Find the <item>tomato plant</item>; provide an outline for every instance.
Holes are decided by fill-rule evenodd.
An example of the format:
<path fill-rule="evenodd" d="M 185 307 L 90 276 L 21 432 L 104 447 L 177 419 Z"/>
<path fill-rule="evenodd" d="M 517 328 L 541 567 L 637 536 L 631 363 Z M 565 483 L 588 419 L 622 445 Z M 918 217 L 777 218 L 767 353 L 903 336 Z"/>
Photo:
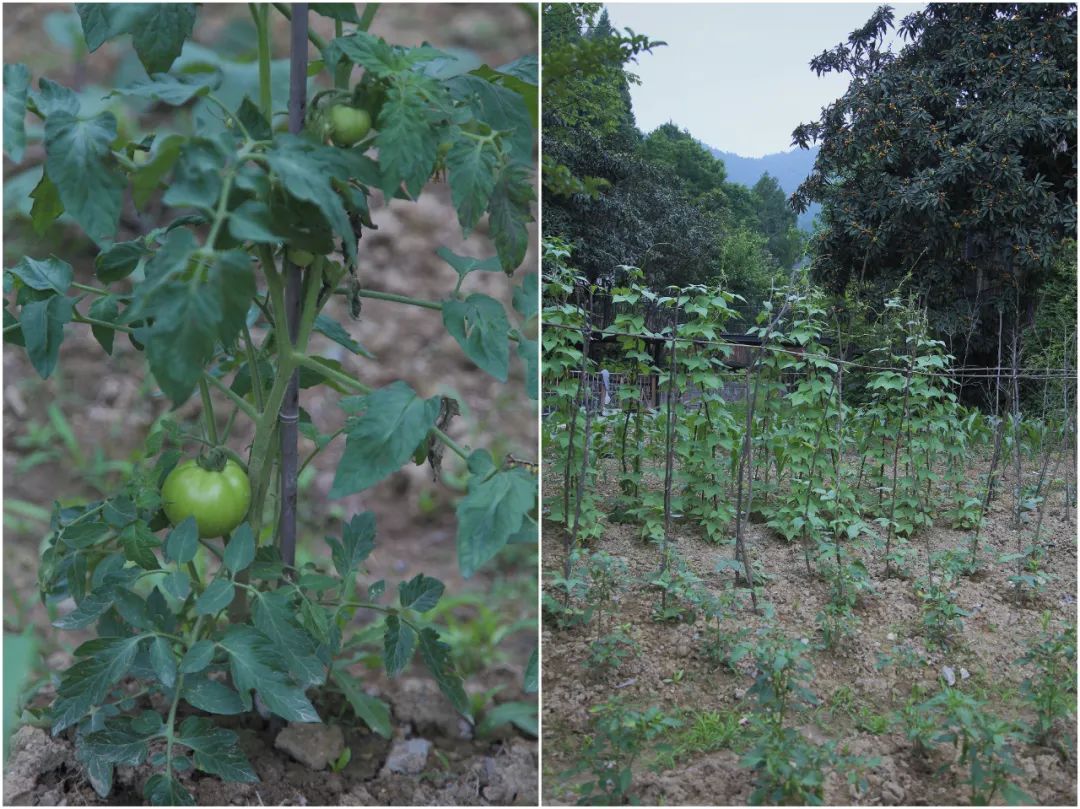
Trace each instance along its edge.
<path fill-rule="evenodd" d="M 468 578 L 509 543 L 536 542 L 536 476 L 526 464 L 454 440 L 448 432 L 460 404 L 451 395 L 423 395 L 387 367 L 368 375 L 394 381 L 373 387 L 349 370 L 348 358 L 374 359 L 325 308 L 336 297 L 357 319 L 367 298 L 435 312 L 469 361 L 502 383 L 519 362 L 526 385 L 506 394 L 526 408 L 536 399 L 538 276 L 516 272 L 525 259 L 532 216 L 537 85 L 535 57 L 527 55 L 497 69 L 464 52 L 394 45 L 368 32 L 377 3 L 359 15 L 351 4 L 313 4 L 313 12 L 333 18 L 337 36 L 327 41 L 308 28 L 308 5 L 251 4 L 258 44 L 258 64 L 244 69 L 190 42 L 199 10 L 195 4 L 172 4 L 76 4 L 88 53 L 129 34 L 144 75 L 111 91 L 105 104 L 42 77 L 34 88 L 29 67 L 4 65 L 4 149 L 17 165 L 39 140 L 44 156 L 29 218 L 39 233 L 63 215 L 94 243 L 96 283 L 77 281 L 73 265 L 58 255 L 25 255 L 5 270 L 4 341 L 21 346 L 41 378 L 56 371 L 64 338 L 74 328 L 88 326 L 105 353 L 112 356 L 118 335 L 143 354 L 155 387 L 178 408 L 197 395 L 202 431 L 165 420 L 146 437 L 144 460 L 118 490 L 85 505 L 55 505 L 39 571 L 40 595 L 48 604 L 75 603 L 54 626 L 97 633 L 77 647 L 44 719 L 55 733 L 73 735 L 79 759 L 99 795 L 110 794 L 115 766 L 149 763 L 155 770 L 143 793 L 153 805 L 193 803 L 183 780 L 193 768 L 234 782 L 258 780 L 232 732 L 216 726 L 211 716 L 251 711 L 256 703 L 290 722 L 321 722 L 315 688 L 342 692 L 357 717 L 383 737 L 392 734 L 389 706 L 351 676 L 347 667 L 372 653 L 372 628 L 357 634 L 351 620 L 361 610 L 374 616 L 385 673 L 396 677 L 418 655 L 452 705 L 471 722 L 470 703 L 448 646 L 428 618 L 446 587 L 424 573 L 399 583 L 395 599 L 384 598 L 385 581 L 359 591 L 357 579 L 377 539 L 374 513 L 348 514 L 329 544 L 329 565 L 296 564 L 298 472 L 327 447 L 345 439 L 329 497 L 337 499 L 369 489 L 416 457 L 438 478 L 448 449 L 447 475 L 460 483 L 456 506 L 458 562 Z M 432 179 L 446 179 L 464 238 L 481 226 L 494 249 L 487 259 L 437 251 L 458 276 L 443 300 L 426 300 L 369 289 L 360 238 L 378 225 L 372 196 L 397 206 L 417 199 Z M 345 426 L 329 433 L 300 404 L 302 388 L 339 391 Z M 505 274 L 514 312 L 489 295 L 464 289 L 474 271 Z M 288 65 L 270 60 L 272 13 L 289 17 L 292 49 Z M 158 211 L 159 222 L 131 233 L 125 207 Z M 141 114 L 174 108 L 170 125 L 139 132 Z M 337 344 L 336 358 L 315 353 L 315 333 Z M 536 653 L 525 668 L 526 690 L 536 690 Z M 222 431 L 214 409 L 230 413 Z M 312 447 L 300 465 L 301 439 Z M 179 463 L 199 449 L 207 458 Z M 139 696 L 122 687 L 134 678 Z M 173 525 L 159 526 L 162 509 Z"/>

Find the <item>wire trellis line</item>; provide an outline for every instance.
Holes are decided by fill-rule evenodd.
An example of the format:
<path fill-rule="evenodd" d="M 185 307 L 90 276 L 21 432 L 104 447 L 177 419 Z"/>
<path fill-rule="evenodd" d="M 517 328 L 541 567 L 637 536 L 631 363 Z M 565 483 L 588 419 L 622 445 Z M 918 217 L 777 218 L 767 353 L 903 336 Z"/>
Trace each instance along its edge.
<path fill-rule="evenodd" d="M 995 379 L 999 377 L 1013 378 L 1014 372 L 1011 366 L 966 366 L 941 372 L 919 369 L 910 369 L 913 374 L 928 377 L 978 379 Z M 840 359 L 830 355 L 811 352 L 768 343 L 752 346 L 757 349 L 786 354 L 800 358 L 815 358 L 857 369 L 873 371 L 893 371 L 899 373 L 907 373 L 909 368 L 883 365 L 873 365 Z M 686 343 L 701 347 L 736 347 L 749 345 L 741 342 L 689 337 L 674 337 L 657 334 L 643 334 L 603 330 L 602 334 L 608 336 L 627 337 L 636 339 Z M 1075 381 L 1078 377 L 1078 373 L 1043 369 L 1017 368 L 1014 375 L 1019 379 L 1032 380 L 1067 379 Z M 553 328 L 581 332 L 582 328 L 574 326 L 544 322 L 542 328 Z M 977 373 L 965 369 L 973 368 Z"/>

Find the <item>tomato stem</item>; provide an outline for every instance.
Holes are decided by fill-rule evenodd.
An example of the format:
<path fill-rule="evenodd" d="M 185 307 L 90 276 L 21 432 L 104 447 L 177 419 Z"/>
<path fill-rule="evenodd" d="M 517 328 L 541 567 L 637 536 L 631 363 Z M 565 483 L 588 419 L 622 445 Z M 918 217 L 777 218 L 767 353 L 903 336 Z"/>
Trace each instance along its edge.
<path fill-rule="evenodd" d="M 203 409 L 203 421 L 207 439 L 212 446 L 216 447 L 219 442 L 217 427 L 214 412 L 213 405 L 208 385 L 206 380 L 207 374 L 203 374 L 199 380 L 199 386 Z"/>
<path fill-rule="evenodd" d="M 221 380 L 204 370 L 204 379 L 213 385 L 227 397 L 237 408 L 254 421 L 258 421 L 260 413 L 249 403 L 237 394 Z"/>

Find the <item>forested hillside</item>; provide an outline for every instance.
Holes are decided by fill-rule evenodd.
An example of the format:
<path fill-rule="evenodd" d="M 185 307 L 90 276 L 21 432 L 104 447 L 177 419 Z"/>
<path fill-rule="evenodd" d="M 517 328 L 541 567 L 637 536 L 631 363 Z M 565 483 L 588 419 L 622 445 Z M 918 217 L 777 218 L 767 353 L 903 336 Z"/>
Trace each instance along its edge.
<path fill-rule="evenodd" d="M 805 150 L 796 148 L 790 151 L 769 154 L 759 157 L 747 157 L 714 148 L 709 149 L 713 156 L 723 161 L 730 181 L 752 186 L 766 173 L 775 178 L 785 193 L 791 195 L 811 173 L 818 153 L 818 146 Z M 813 220 L 820 210 L 820 205 L 812 203 L 805 212 L 798 216 L 798 227 L 808 233 L 812 230 Z"/>
<path fill-rule="evenodd" d="M 670 284 L 717 283 L 754 301 L 767 296 L 775 281 L 802 257 L 805 237 L 796 227 L 796 217 L 782 188 L 773 177 L 763 177 L 750 187 L 730 181 L 725 165 L 689 132 L 670 122 L 647 134 L 636 128 L 628 87 L 636 78 L 629 69 L 636 54 L 658 44 L 617 34 L 597 4 L 554 4 L 546 9 L 544 29 L 545 76 L 543 116 L 545 176 L 544 235 L 570 243 L 576 266 L 592 280 L 607 276 L 622 264 L 641 267 L 649 284 L 657 288 Z"/>

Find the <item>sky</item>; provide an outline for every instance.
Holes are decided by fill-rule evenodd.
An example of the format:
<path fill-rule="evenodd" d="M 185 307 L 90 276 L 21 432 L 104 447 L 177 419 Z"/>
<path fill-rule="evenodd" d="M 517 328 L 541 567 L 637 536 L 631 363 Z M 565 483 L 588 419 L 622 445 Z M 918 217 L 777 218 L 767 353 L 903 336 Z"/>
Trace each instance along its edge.
<path fill-rule="evenodd" d="M 670 119 L 708 146 L 750 157 L 791 150 L 791 133 L 799 124 L 818 119 L 822 107 L 844 94 L 849 79 L 846 75 L 826 74 L 818 78 L 808 66 L 811 58 L 847 39 L 849 33 L 863 26 L 879 4 L 873 3 L 610 3 L 606 5 L 612 24 L 668 43 L 627 66 L 643 83 L 630 88 L 638 128 L 647 133 Z M 893 3 L 896 23 L 925 4 Z M 894 32 L 895 48 L 903 45 Z"/>

